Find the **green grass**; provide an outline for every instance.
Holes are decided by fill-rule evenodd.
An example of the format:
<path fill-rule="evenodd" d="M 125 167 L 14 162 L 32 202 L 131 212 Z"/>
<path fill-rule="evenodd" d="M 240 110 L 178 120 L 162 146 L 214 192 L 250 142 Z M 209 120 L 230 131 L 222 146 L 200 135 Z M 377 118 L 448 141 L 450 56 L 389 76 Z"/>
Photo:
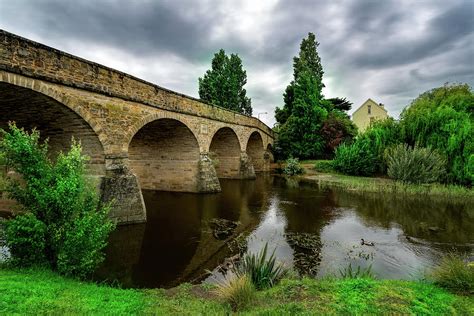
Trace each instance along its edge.
<path fill-rule="evenodd" d="M 474 189 L 459 185 L 448 185 L 436 183 L 430 184 L 408 184 L 386 178 L 372 177 L 353 176 L 341 174 L 328 169 L 318 171 L 315 167 L 316 164 L 327 164 L 328 160 L 303 160 L 299 162 L 305 169 L 304 173 L 300 178 L 301 180 L 317 184 L 323 188 L 328 188 L 335 187 L 345 190 L 364 193 L 377 193 L 396 194 L 402 196 L 416 196 L 420 197 L 427 196 L 434 198 L 451 198 L 464 201 L 468 203 L 474 203 Z"/>
<path fill-rule="evenodd" d="M 467 202 L 474 202 L 474 189 L 458 185 L 446 185 L 437 183 L 431 184 L 408 184 L 385 178 L 369 177 L 352 176 L 333 173 L 318 173 L 313 170 L 308 170 L 301 178 L 302 180 L 317 184 L 321 187 L 335 187 L 351 191 L 373 193 L 381 193 L 416 196 L 422 197 L 425 196 L 447 198 L 461 199 Z"/>
<path fill-rule="evenodd" d="M 169 290 L 156 289 L 150 290 L 142 290 L 122 289 L 67 279 L 48 271 L 38 270 L 20 270 L 0 269 L 0 315 L 21 314 L 74 314 L 109 315 L 140 314 L 173 315 L 225 315 L 232 314 L 232 308 L 213 294 L 213 287 L 184 284 L 177 288 Z M 328 279 L 318 280 L 305 278 L 301 280 L 285 279 L 275 287 L 257 292 L 251 305 L 240 312 L 244 315 L 345 314 L 361 315 L 367 314 L 470 315 L 474 314 L 474 297 L 456 295 L 429 283 L 408 281 L 378 280 L 364 278 L 354 279 Z"/>

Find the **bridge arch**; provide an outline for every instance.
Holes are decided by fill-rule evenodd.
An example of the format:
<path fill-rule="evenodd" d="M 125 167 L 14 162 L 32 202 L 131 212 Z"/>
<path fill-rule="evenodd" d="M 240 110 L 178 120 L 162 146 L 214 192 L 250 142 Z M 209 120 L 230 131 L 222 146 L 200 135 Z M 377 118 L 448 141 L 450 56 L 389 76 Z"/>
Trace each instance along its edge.
<path fill-rule="evenodd" d="M 9 121 L 15 121 L 18 126 L 30 130 L 35 127 L 40 133 L 41 140 L 49 138 L 50 157 L 54 158 L 60 152 L 69 150 L 72 137 L 81 141 L 84 154 L 90 157 L 86 172 L 92 175 L 105 175 L 105 155 L 104 145 L 105 137 L 96 123 L 84 112 L 61 94 L 39 82 L 22 76 L 12 75 L 7 77 L 0 77 L 0 127 L 6 129 Z"/>
<path fill-rule="evenodd" d="M 229 127 L 220 127 L 214 134 L 211 140 L 209 148 L 209 154 L 212 160 L 215 161 L 215 167 L 218 178 L 239 178 L 240 172 L 241 150 L 239 139 L 235 131 Z"/>
<path fill-rule="evenodd" d="M 200 153 L 199 144 L 192 130 L 185 124 L 179 120 L 171 118 L 160 118 L 147 123 L 137 131 L 128 144 L 128 153 L 130 169 L 134 172 L 137 177 L 142 189 L 148 189 L 168 191 L 193 192 L 198 192 L 199 167 Z"/>
<path fill-rule="evenodd" d="M 251 162 L 253 165 L 255 172 L 259 172 L 264 171 L 264 162 L 265 150 L 263 142 L 263 139 L 261 135 L 258 131 L 253 131 L 250 135 L 247 141 L 246 150 L 247 154 L 251 160 Z"/>

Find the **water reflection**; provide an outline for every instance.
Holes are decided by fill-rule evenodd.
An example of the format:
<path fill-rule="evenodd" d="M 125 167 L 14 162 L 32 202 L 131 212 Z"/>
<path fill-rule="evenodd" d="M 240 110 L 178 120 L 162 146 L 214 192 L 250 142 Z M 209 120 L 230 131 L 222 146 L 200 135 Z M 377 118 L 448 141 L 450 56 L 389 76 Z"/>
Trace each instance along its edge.
<path fill-rule="evenodd" d="M 255 181 L 222 180 L 222 193 L 206 195 L 144 191 L 149 221 L 145 224 L 120 227 L 111 237 L 106 261 L 98 274 L 99 279 L 119 280 L 124 286 L 153 287 L 159 286 L 170 287 L 184 281 L 203 280 L 206 270 L 214 271 L 209 281 L 223 276 L 215 268 L 227 257 L 232 256 L 235 249 L 228 246 L 228 241 L 237 235 L 246 234 L 247 251 L 258 252 L 267 241 L 271 250 L 275 249 L 276 257 L 299 272 L 319 275 L 336 274 L 350 263 L 354 266 L 372 266 L 373 272 L 381 278 L 414 278 L 439 259 L 443 253 L 452 249 L 459 252 L 472 252 L 474 248 L 474 213 L 472 205 L 457 204 L 449 201 L 439 202 L 402 199 L 384 196 L 350 193 L 333 190 L 321 190 L 311 185 L 269 176 L 261 176 Z M 240 223 L 228 240 L 218 240 L 213 236 L 209 222 L 217 217 Z M 374 247 L 360 245 L 360 237 L 375 242 Z M 301 235 L 309 237 L 306 243 L 298 244 L 293 238 Z"/>

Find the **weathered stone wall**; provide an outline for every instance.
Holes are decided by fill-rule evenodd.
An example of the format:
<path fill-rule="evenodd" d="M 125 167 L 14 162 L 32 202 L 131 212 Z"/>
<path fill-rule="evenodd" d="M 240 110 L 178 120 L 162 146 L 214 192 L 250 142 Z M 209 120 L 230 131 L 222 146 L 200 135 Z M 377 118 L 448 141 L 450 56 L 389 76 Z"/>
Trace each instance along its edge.
<path fill-rule="evenodd" d="M 233 112 L 220 108 L 208 105 L 196 99 L 171 91 L 116 70 L 91 62 L 44 45 L 15 35 L 0 29 L 0 69 L 6 71 L 86 90 L 109 96 L 118 97 L 126 100 L 133 101 L 177 112 L 195 115 L 229 123 L 260 128 L 265 133 L 272 135 L 272 131 L 258 119 Z"/>

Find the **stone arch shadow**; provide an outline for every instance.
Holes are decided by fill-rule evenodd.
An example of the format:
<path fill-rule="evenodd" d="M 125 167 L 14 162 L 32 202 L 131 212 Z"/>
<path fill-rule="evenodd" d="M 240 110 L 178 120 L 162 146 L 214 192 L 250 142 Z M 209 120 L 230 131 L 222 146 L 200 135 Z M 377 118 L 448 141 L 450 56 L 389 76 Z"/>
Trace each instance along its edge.
<path fill-rule="evenodd" d="M 145 119 L 138 124 L 131 130 L 136 132 L 129 139 L 127 146 L 130 169 L 137 177 L 142 189 L 146 189 L 168 191 L 191 192 L 199 192 L 200 162 L 200 150 L 199 143 L 194 133 L 187 125 L 177 118 L 161 116 L 153 116 Z"/>
<path fill-rule="evenodd" d="M 241 178 L 241 146 L 236 132 L 232 128 L 224 126 L 216 130 L 212 136 L 209 146 L 209 155 L 214 165 L 216 171 L 217 177 L 222 178 L 237 179 Z"/>
<path fill-rule="evenodd" d="M 14 76 L 8 76 L 12 80 L 0 81 L 0 128 L 6 129 L 9 121 L 16 122 L 17 126 L 29 130 L 36 128 L 40 133 L 41 140 L 49 139 L 49 147 L 50 155 L 53 159 L 60 151 L 66 152 L 70 147 L 72 137 L 81 142 L 83 153 L 90 157 L 87 167 L 87 174 L 101 176 L 105 175 L 105 151 L 107 139 L 97 123 L 84 111 L 78 106 L 52 89 L 48 89 L 39 83 L 33 84 L 34 80 L 27 78 L 20 80 Z"/>

